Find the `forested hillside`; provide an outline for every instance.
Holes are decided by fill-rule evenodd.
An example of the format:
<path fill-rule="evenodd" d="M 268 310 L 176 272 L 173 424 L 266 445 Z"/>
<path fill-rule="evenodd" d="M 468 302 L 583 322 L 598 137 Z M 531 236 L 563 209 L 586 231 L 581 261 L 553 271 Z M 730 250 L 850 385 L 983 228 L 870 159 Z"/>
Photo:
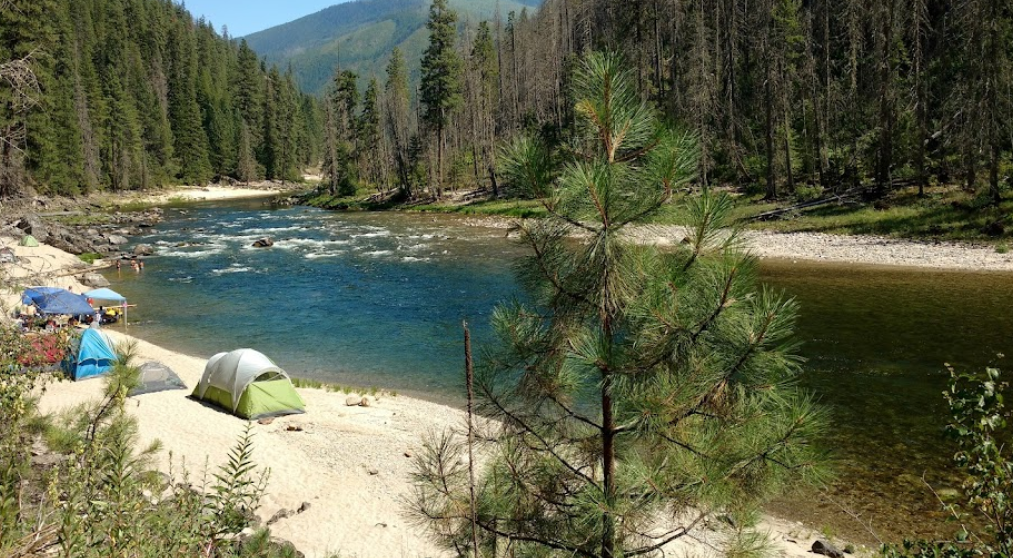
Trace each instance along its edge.
<path fill-rule="evenodd" d="M 698 132 L 703 152 L 699 179 L 704 183 L 759 184 L 771 198 L 807 185 L 835 189 L 871 184 L 884 191 L 901 184 L 962 183 L 971 189 L 984 184 L 995 202 L 1009 176 L 1013 101 L 1013 4 L 1003 0 L 884 0 L 880 1 L 722 0 L 626 0 L 549 0 L 533 20 L 517 27 L 518 40 L 508 35 L 500 52 L 508 59 L 502 110 L 515 125 L 525 113 L 563 128 L 569 120 L 566 106 L 545 99 L 558 99 L 559 84 L 567 80 L 566 64 L 558 63 L 570 54 L 598 48 L 618 49 L 636 69 L 642 96 L 657 102 L 671 119 Z"/>
<path fill-rule="evenodd" d="M 297 84 L 305 91 L 319 94 L 323 92 L 336 66 L 353 71 L 360 77 L 360 86 L 364 87 L 371 77 L 382 77 L 393 48 L 399 48 L 406 57 L 410 78 L 417 83 L 420 59 L 429 35 L 425 27 L 429 0 L 357 0 L 332 6 L 317 13 L 245 37 L 252 48 L 270 62 L 286 67 L 291 65 Z M 530 10 L 541 4 L 542 0 L 452 0 L 450 6 L 458 12 L 461 23 L 470 22 L 472 27 L 482 20 L 492 20 L 498 8 L 502 18 L 513 12 L 518 15 L 526 9 Z"/>
<path fill-rule="evenodd" d="M 566 139 L 574 119 L 567 95 L 574 58 L 595 49 L 621 53 L 636 74 L 639 95 L 659 108 L 667 120 L 696 133 L 702 151 L 697 182 L 706 185 L 734 185 L 774 200 L 788 196 L 810 199 L 833 192 L 858 192 L 868 200 L 902 188 L 921 189 L 938 185 L 961 186 L 974 200 L 961 203 L 953 218 L 957 225 L 990 235 L 1002 234 L 1006 214 L 980 210 L 999 203 L 1013 169 L 1013 4 L 998 0 L 886 0 L 882 1 L 720 0 L 549 0 L 529 17 L 490 21 L 483 31 L 465 30 L 450 47 L 431 44 L 449 75 L 430 67 L 429 77 L 449 84 L 440 119 L 425 121 L 434 106 L 423 96 L 417 111 L 405 109 L 403 66 L 391 64 L 378 122 L 389 122 L 378 146 L 388 164 L 405 192 L 428 186 L 437 194 L 442 186 L 465 182 L 496 187 L 491 154 L 496 144 L 524 130 L 539 130 L 543 140 L 558 145 Z M 453 8 L 439 1 L 438 17 Z M 422 91 L 426 90 L 427 69 L 423 61 Z M 444 138 L 437 138 L 435 123 L 440 122 Z"/>
<path fill-rule="evenodd" d="M 0 61 L 22 68 L 24 72 L 6 72 L 0 87 L 0 126 L 9 140 L 0 145 L 0 198 L 21 192 L 29 184 L 42 193 L 70 195 L 104 189 L 136 189 L 167 183 L 203 183 L 215 177 L 297 179 L 303 166 L 315 160 L 317 120 L 314 101 L 299 92 L 291 75 L 265 65 L 246 45 L 223 36 L 170 0 L 12 0 L 0 3 Z"/>

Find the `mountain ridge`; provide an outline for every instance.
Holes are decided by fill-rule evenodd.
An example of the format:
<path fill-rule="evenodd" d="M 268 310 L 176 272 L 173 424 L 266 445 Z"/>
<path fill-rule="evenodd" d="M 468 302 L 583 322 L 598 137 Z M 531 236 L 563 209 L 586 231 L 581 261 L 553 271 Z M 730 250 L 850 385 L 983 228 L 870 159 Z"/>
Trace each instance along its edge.
<path fill-rule="evenodd" d="M 321 95 L 337 67 L 354 71 L 364 83 L 373 77 L 381 80 L 392 49 L 398 46 L 405 55 L 413 79 L 417 79 L 420 58 L 429 37 L 425 26 L 428 16 L 429 0 L 356 0 L 331 6 L 315 13 L 244 37 L 251 48 L 270 63 L 291 68 L 296 82 L 305 92 Z M 463 25 L 493 18 L 498 4 L 504 20 L 511 11 L 519 14 L 523 9 L 532 10 L 541 5 L 542 0 L 450 0 L 450 6 L 456 10 Z"/>

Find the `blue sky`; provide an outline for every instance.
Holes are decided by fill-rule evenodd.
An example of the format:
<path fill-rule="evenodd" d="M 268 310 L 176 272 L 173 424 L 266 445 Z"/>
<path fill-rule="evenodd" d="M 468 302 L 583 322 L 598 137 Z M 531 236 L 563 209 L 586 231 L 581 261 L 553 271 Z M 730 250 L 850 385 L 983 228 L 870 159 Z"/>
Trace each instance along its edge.
<path fill-rule="evenodd" d="M 184 0 L 177 0 L 178 3 L 185 3 L 186 8 L 197 18 L 203 16 L 214 24 L 219 31 L 223 25 L 227 25 L 230 36 L 239 37 L 297 19 L 316 12 L 335 4 L 342 3 L 349 0 Z"/>

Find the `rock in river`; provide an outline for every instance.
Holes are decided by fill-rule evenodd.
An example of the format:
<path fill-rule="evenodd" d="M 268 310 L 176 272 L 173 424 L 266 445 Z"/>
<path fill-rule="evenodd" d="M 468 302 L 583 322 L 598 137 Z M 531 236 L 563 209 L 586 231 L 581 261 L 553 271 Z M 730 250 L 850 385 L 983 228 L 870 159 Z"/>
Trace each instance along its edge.
<path fill-rule="evenodd" d="M 151 245 L 145 244 L 139 244 L 133 249 L 133 254 L 139 256 L 149 256 L 154 254 L 154 249 Z"/>
<path fill-rule="evenodd" d="M 260 239 L 259 239 L 253 243 L 253 247 L 263 248 L 270 247 L 274 245 L 274 240 L 270 237 L 265 237 Z"/>

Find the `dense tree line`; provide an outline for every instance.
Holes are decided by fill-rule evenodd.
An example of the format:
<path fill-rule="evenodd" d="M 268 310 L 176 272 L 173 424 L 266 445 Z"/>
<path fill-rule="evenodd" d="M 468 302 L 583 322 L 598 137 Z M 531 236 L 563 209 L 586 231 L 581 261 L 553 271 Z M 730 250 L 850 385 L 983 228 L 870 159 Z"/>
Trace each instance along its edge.
<path fill-rule="evenodd" d="M 9 140 L 0 151 L 0 195 L 17 194 L 30 185 L 42 193 L 71 195 L 105 189 L 136 189 L 167 183 L 201 184 L 218 177 L 233 177 L 247 182 L 258 178 L 296 180 L 305 166 L 316 162 L 320 123 L 315 101 L 299 92 L 291 75 L 266 66 L 244 42 L 230 39 L 224 30 L 220 35 L 209 22 L 194 19 L 183 7 L 169 0 L 11 0 L 0 3 L 0 60 L 27 61 L 38 83 L 26 100 L 9 81 L 0 83 L 0 126 Z"/>
<path fill-rule="evenodd" d="M 849 0 L 837 2 L 817 0 L 549 0 L 534 17 L 510 22 L 499 42 L 504 62 L 502 128 L 516 128 L 533 119 L 565 129 L 572 118 L 559 92 L 568 79 L 571 56 L 602 47 L 622 53 L 636 70 L 640 95 L 657 103 L 671 119 L 694 130 L 701 139 L 700 180 L 704 183 L 756 184 L 770 197 L 793 193 L 800 186 L 840 189 L 863 185 L 883 192 L 900 184 L 962 183 L 969 189 L 986 189 L 990 198 L 997 202 L 1011 168 L 1013 89 L 1013 4 L 1000 0 Z"/>
<path fill-rule="evenodd" d="M 508 139 L 523 130 L 541 129 L 544 140 L 555 143 L 572 131 L 574 116 L 567 92 L 575 59 L 592 50 L 618 51 L 636 71 L 638 94 L 660 107 L 668 120 L 699 135 L 701 146 L 699 179 L 702 184 L 733 184 L 756 189 L 771 198 L 808 191 L 840 191 L 862 186 L 878 194 L 903 185 L 961 184 L 968 190 L 981 190 L 997 203 L 1013 166 L 1013 32 L 1013 4 L 997 0 L 831 1 L 821 0 L 549 0 L 536 12 L 523 11 L 476 26 L 459 23 L 442 0 L 434 1 L 429 24 L 432 35 L 411 117 L 398 116 L 414 150 L 388 126 L 380 142 L 401 147 L 380 152 L 393 170 L 413 152 L 417 165 L 409 165 L 420 182 L 408 184 L 412 172 L 398 172 L 396 181 L 409 193 L 429 185 L 435 195 L 447 185 L 468 183 L 496 187 L 492 166 L 493 138 Z M 458 27 L 456 38 L 450 42 L 440 28 Z M 397 186 L 384 178 L 380 188 Z M 446 94 L 437 102 L 431 93 Z"/>
<path fill-rule="evenodd" d="M 466 184 L 496 184 L 494 159 L 500 94 L 499 59 L 492 26 L 487 22 L 472 26 L 463 24 L 446 0 L 433 0 L 428 21 L 429 41 L 421 61 L 421 77 L 416 89 L 412 89 L 408 62 L 400 49 L 395 48 L 386 69 L 386 80 L 382 85 L 374 76 L 363 96 L 355 88 L 360 76 L 349 70 L 336 69 L 325 97 L 324 184 L 332 194 L 351 194 L 359 184 L 372 185 L 382 192 L 396 192 L 405 197 L 415 197 L 425 192 L 439 198 L 446 188 Z"/>

